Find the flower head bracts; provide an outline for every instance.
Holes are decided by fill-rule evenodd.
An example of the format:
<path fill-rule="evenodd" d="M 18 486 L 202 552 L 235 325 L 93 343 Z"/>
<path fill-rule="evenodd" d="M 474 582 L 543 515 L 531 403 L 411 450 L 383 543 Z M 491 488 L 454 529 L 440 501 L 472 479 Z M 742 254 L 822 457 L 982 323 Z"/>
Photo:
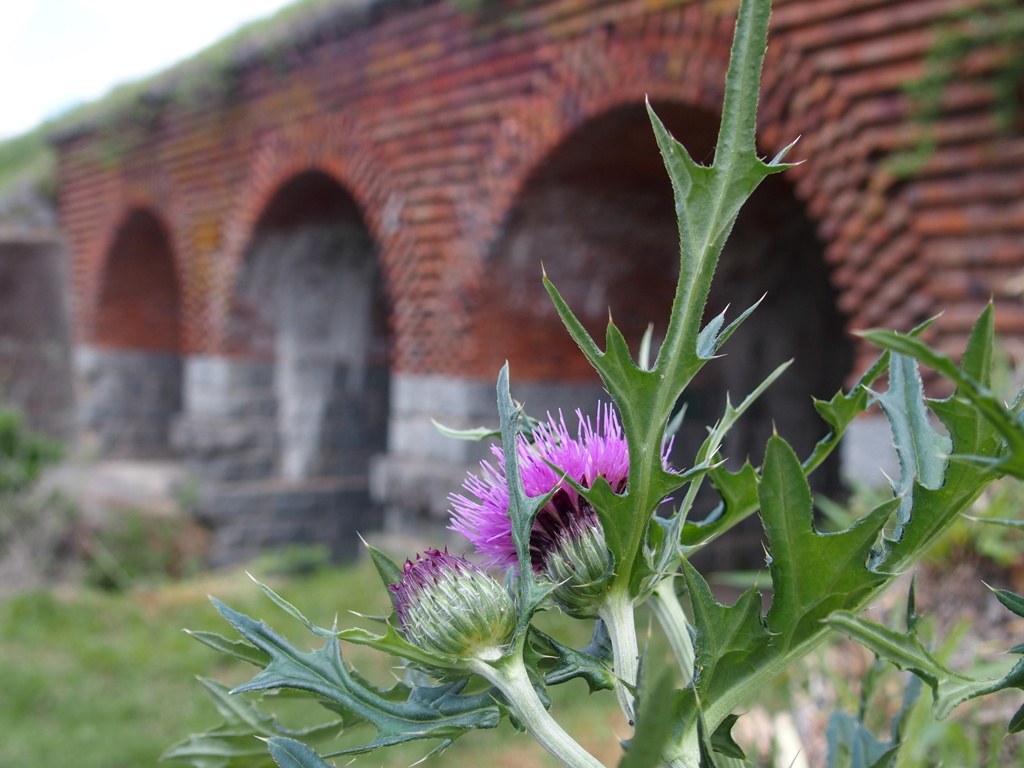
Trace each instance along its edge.
<path fill-rule="evenodd" d="M 589 489 L 598 477 L 603 477 L 617 494 L 626 489 L 629 466 L 628 448 L 615 410 L 606 403 L 593 420 L 577 411 L 579 423 L 575 436 L 571 435 L 562 414 L 538 425 L 533 432 L 533 443 L 521 436 L 517 441 L 517 453 L 525 492 L 534 498 L 554 491 L 550 500 L 538 513 L 531 536 L 531 559 L 535 570 L 543 572 L 549 558 L 567 537 L 578 538 L 586 530 L 600 527 L 597 515 L 590 503 L 578 493 L 569 480 Z M 486 565 L 513 569 L 517 562 L 508 513 L 509 500 L 502 447 L 491 448 L 497 459 L 497 468 L 490 462 L 481 462 L 481 474 L 468 476 L 463 487 L 478 500 L 459 494 L 452 494 L 452 529 L 467 537 L 483 557 Z"/>
<path fill-rule="evenodd" d="M 512 639 L 516 624 L 515 605 L 503 586 L 481 569 L 462 558 L 434 549 L 405 562 L 400 582 L 389 587 L 393 593 L 395 609 L 400 626 L 407 639 L 424 650 L 449 657 L 493 659 L 500 657 Z"/>

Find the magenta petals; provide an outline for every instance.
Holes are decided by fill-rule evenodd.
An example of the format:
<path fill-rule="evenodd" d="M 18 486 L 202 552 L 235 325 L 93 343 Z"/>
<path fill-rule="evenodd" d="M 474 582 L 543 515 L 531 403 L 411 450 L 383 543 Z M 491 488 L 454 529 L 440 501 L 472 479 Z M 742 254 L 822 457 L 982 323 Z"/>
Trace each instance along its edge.
<path fill-rule="evenodd" d="M 591 487 L 597 477 L 603 477 L 618 494 L 625 490 L 629 467 L 628 448 L 616 413 L 610 404 L 605 404 L 593 420 L 576 411 L 579 422 L 575 435 L 571 435 L 561 412 L 557 420 L 549 414 L 549 419 L 534 429 L 532 443 L 522 436 L 516 441 L 520 470 L 526 494 L 531 497 L 542 496 L 559 487 L 551 501 L 540 511 L 531 539 L 535 569 L 542 569 L 545 549 L 562 529 L 566 535 L 586 524 L 599 525 L 593 509 L 564 478 L 563 474 L 585 488 Z M 469 495 L 453 494 L 449 497 L 452 505 L 451 529 L 467 537 L 481 556 L 485 565 L 505 568 L 516 567 L 517 561 L 508 514 L 509 501 L 503 451 L 500 446 L 492 446 L 498 465 L 482 461 L 480 475 L 469 475 L 463 486 Z"/>

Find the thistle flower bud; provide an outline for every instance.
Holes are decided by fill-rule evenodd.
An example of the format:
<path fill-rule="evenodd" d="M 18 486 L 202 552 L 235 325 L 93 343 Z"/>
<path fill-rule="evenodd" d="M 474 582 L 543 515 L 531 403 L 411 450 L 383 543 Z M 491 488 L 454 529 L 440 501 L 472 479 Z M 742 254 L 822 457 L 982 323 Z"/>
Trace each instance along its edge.
<path fill-rule="evenodd" d="M 542 570 L 545 576 L 557 585 L 550 596 L 561 608 L 571 615 L 581 618 L 594 618 L 597 614 L 597 608 L 603 601 L 606 586 L 612 575 L 613 564 L 600 523 L 589 504 L 583 500 L 584 513 L 572 516 L 559 529 L 544 551 Z"/>
<path fill-rule="evenodd" d="M 441 655 L 465 659 L 474 658 L 490 661 L 500 658 L 513 637 L 516 621 L 515 605 L 505 588 L 483 570 L 462 558 L 434 549 L 417 556 L 416 561 L 406 560 L 401 581 L 390 587 L 395 597 L 395 608 L 401 628 L 407 639 L 424 650 Z"/>

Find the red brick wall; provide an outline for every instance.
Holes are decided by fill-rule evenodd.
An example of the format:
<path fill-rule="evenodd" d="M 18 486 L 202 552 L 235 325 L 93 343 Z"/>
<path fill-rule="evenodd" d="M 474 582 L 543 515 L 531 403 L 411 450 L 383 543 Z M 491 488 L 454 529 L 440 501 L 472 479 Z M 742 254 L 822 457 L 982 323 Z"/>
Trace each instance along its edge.
<path fill-rule="evenodd" d="M 192 353 L 224 351 L 228 300 L 253 227 L 277 190 L 298 173 L 315 168 L 334 177 L 352 196 L 379 248 L 390 296 L 395 371 L 491 377 L 493 361 L 480 353 L 490 339 L 475 326 L 486 300 L 488 263 L 531 182 L 572 132 L 616 107 L 640 103 L 645 93 L 665 104 L 714 112 L 719 109 L 735 2 L 720 0 L 494 0 L 477 12 L 460 11 L 453 2 L 411 2 L 380 5 L 341 34 L 326 33 L 248 64 L 240 83 L 229 95 L 197 103 L 170 102 L 156 118 L 115 135 L 84 131 L 61 140 L 61 213 L 74 259 L 77 333 L 81 341 L 98 341 L 104 334 L 98 306 L 104 267 L 128 210 L 146 209 L 166 225 L 180 283 L 183 350 Z M 926 167 L 912 179 L 895 178 L 880 161 L 915 141 L 901 84 L 919 75 L 936 19 L 969 0 L 776 0 L 761 109 L 761 138 L 767 155 L 802 135 L 793 157 L 807 161 L 789 174 L 824 242 L 841 309 L 854 327 L 884 325 L 904 328 L 945 309 L 932 334 L 942 347 L 958 348 L 983 303 L 995 296 L 999 330 L 1024 342 L 1024 310 L 1009 280 L 1024 264 L 1024 137 L 999 135 L 989 109 L 991 94 L 966 79 L 949 93 L 948 113 L 935 130 L 940 146 Z M 541 379 L 558 372 L 523 353 L 517 375 Z"/>

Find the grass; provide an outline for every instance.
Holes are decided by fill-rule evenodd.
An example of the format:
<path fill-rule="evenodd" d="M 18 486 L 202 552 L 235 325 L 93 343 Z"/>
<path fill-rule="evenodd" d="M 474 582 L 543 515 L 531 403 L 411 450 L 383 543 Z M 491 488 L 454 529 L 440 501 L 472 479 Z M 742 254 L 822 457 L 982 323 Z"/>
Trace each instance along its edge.
<path fill-rule="evenodd" d="M 76 588 L 25 593 L 0 601 L 0 762 L 8 768 L 36 768 L 45 764 L 86 768 L 134 768 L 155 764 L 163 750 L 193 732 L 203 731 L 222 720 L 195 677 L 209 677 L 228 684 L 238 684 L 252 676 L 254 669 L 228 660 L 187 636 L 181 628 L 214 631 L 231 637 L 232 630 L 215 612 L 205 596 L 213 593 L 237 610 L 267 621 L 302 647 L 311 646 L 316 639 L 270 603 L 241 571 L 116 593 Z M 265 577 L 255 565 L 253 573 L 305 610 L 312 620 L 325 625 L 351 609 L 370 614 L 382 612 L 387 599 L 370 564 L 363 563 L 289 579 Z M 470 733 L 432 763 L 436 766 L 483 765 L 528 768 L 556 765 L 527 737 L 503 723 L 496 733 Z M 624 733 L 612 696 L 595 696 L 591 706 L 567 708 L 568 701 L 586 696 L 586 686 L 577 680 L 555 690 L 555 706 L 567 729 L 612 765 L 620 754 L 614 731 Z M 358 759 L 356 766 L 409 766 L 433 747 L 424 742 L 378 752 Z M 389 662 L 368 649 L 353 648 L 347 656 L 379 683 L 387 680 Z M 581 628 L 553 618 L 551 630 L 582 644 Z"/>
<path fill-rule="evenodd" d="M 0 143 L 0 193 L 7 192 L 22 183 L 33 186 L 47 196 L 51 198 L 56 179 L 56 156 L 45 140 L 49 122 L 28 132 Z"/>
<path fill-rule="evenodd" d="M 113 591 L 80 586 L 26 592 L 0 600 L 0 765 L 10 768 L 56 765 L 80 768 L 132 768 L 155 765 L 162 752 L 188 735 L 217 725 L 221 719 L 196 677 L 212 678 L 230 686 L 246 681 L 255 668 L 227 659 L 187 636 L 182 628 L 235 635 L 207 601 L 211 593 L 242 613 L 265 620 L 303 649 L 318 642 L 301 626 L 274 606 L 240 569 L 171 581 L 167 575 L 137 574 Z M 956 546 L 937 549 L 918 588 L 919 603 L 944 654 L 960 649 L 951 667 L 986 675 L 985 664 L 997 664 L 991 675 L 1002 675 L 1008 662 L 1003 651 L 1019 640 L 1022 623 L 1009 621 L 999 607 L 991 615 L 981 578 L 999 585 L 1020 571 L 1022 555 L 1002 559 L 996 577 L 963 552 L 984 549 L 992 528 L 974 525 Z M 798 724 L 810 765 L 825 765 L 824 736 L 829 716 L 837 708 L 856 713 L 860 681 L 872 659 L 868 652 L 837 640 L 822 648 L 757 697 L 762 717 L 741 718 L 737 736 L 757 765 L 768 767 L 775 712 L 791 712 Z M 898 765 L 1024 766 L 1021 736 L 1005 737 L 1005 725 L 1020 702 L 1018 691 L 964 705 L 943 723 L 932 720 L 926 690 L 908 723 L 908 741 Z M 333 569 L 309 551 L 297 551 L 250 563 L 249 570 L 323 627 L 339 617 L 341 623 L 367 624 L 347 612 L 379 615 L 387 610 L 387 596 L 368 561 Z M 588 699 L 584 683 L 577 681 L 552 689 L 553 710 L 559 721 L 606 765 L 616 765 L 621 754 L 616 735 L 628 733 L 611 695 L 597 694 Z M 441 768 L 479 765 L 514 768 L 554 768 L 555 764 L 528 736 L 516 732 L 506 721 L 495 731 L 470 733 L 429 764 Z M 396 768 L 413 765 L 435 745 L 419 742 L 359 757 L 354 765 Z M 362 647 L 345 647 L 346 657 L 375 683 L 387 685 L 393 661 Z M 586 641 L 590 626 L 550 613 L 538 617 L 544 630 L 576 648 Z M 309 723 L 311 705 L 318 721 L 329 719 L 314 705 L 281 699 L 263 708 L 293 728 Z M 883 700 L 872 706 L 875 733 L 881 737 L 902 695 L 902 677 L 891 671 Z M 998 490 L 984 502 L 990 513 L 1005 516 L 1006 508 L 1019 508 L 1018 485 L 1008 491 Z M 144 549 L 153 562 L 160 561 L 150 537 L 107 540 L 118 553 Z M 906 591 L 898 590 L 878 610 L 900 617 Z M 1021 552 L 1021 533 L 1001 531 L 1000 545 L 1008 551 Z M 365 728 L 346 737 L 346 746 L 367 741 L 373 733 Z M 641 613 L 641 635 L 649 619 Z"/>

